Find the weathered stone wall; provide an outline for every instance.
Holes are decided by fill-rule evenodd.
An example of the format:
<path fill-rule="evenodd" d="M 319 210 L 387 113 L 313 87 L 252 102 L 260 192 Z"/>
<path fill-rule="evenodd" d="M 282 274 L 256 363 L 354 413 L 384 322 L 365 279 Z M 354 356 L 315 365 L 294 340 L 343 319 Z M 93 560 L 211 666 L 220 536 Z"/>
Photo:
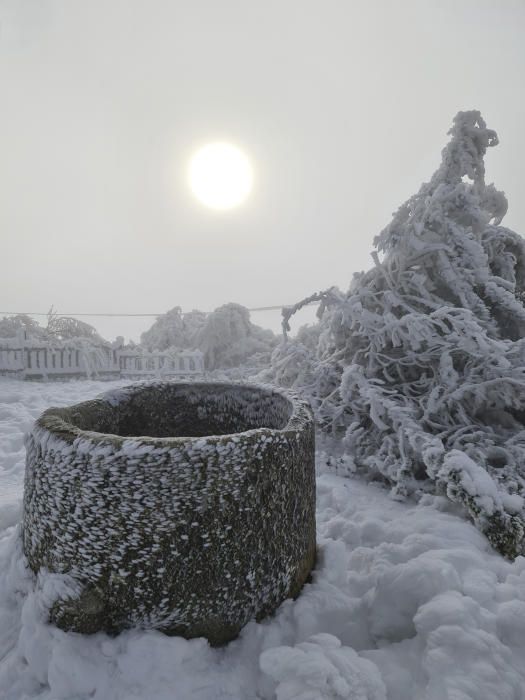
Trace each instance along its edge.
<path fill-rule="evenodd" d="M 292 394 L 271 387 L 220 383 L 165 383 L 138 384 L 65 409 L 50 409 L 41 416 L 28 436 L 23 527 L 23 547 L 33 572 L 45 567 L 52 572 L 68 574 L 78 584 L 78 597 L 57 601 L 51 611 L 51 619 L 62 628 L 85 632 L 104 630 L 113 634 L 130 626 L 159 629 L 188 637 L 205 635 L 215 644 L 231 640 L 249 619 L 270 614 L 285 598 L 297 595 L 308 576 L 315 560 L 314 424 L 309 406 Z"/>

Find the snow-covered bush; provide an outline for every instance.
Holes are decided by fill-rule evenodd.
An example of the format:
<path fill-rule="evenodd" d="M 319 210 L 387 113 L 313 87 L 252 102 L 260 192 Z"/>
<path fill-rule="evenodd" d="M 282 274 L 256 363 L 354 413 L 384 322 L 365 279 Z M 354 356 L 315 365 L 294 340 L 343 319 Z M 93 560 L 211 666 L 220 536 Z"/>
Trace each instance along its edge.
<path fill-rule="evenodd" d="M 47 326 L 42 326 L 29 316 L 22 314 L 6 317 L 0 320 L 0 337 L 15 337 L 19 331 L 26 331 L 28 336 L 42 340 L 61 341 L 76 338 L 82 338 L 98 343 L 105 342 L 93 326 L 77 319 L 65 316 L 60 316 L 51 310 L 47 317 Z"/>
<path fill-rule="evenodd" d="M 228 303 L 218 308 L 207 316 L 206 322 L 198 335 L 198 348 L 204 352 L 206 366 L 210 369 L 237 367 L 257 355 L 259 364 L 268 363 L 271 352 L 275 346 L 277 340 L 272 331 L 263 329 L 251 322 L 249 309 L 234 303 Z"/>
<path fill-rule="evenodd" d="M 22 314 L 0 318 L 0 338 L 12 338 L 16 336 L 19 331 L 25 331 L 30 335 L 37 337 L 43 337 L 44 329 L 32 318 L 24 314 Z"/>
<path fill-rule="evenodd" d="M 141 344 L 149 350 L 164 350 L 174 347 L 181 349 L 195 349 L 197 341 L 197 336 L 206 321 L 206 313 L 196 310 L 183 314 L 181 308 L 177 306 L 166 313 L 158 317 L 155 322 L 149 330 L 141 334 Z"/>
<path fill-rule="evenodd" d="M 269 330 L 263 329 L 251 322 L 249 310 L 240 304 L 228 303 L 207 314 L 197 310 L 183 314 L 180 307 L 176 307 L 158 318 L 150 329 L 141 335 L 141 344 L 150 350 L 164 350 L 169 348 L 186 349 L 200 349 L 204 354 L 206 367 L 211 370 L 217 369 L 237 368 L 248 360 L 259 367 L 268 366 L 271 353 L 277 342 L 275 335 Z"/>
<path fill-rule="evenodd" d="M 46 337 L 53 339 L 64 340 L 69 340 L 75 338 L 81 338 L 98 343 L 105 342 L 93 326 L 77 319 L 70 317 L 60 316 L 50 313 L 48 317 L 48 323 L 45 332 Z"/>
<path fill-rule="evenodd" d="M 343 444 L 360 471 L 390 483 L 399 497 L 429 491 L 443 492 L 461 504 L 497 549 L 509 557 L 524 553 L 525 391 L 525 242 L 519 235 L 499 225 L 508 207 L 504 194 L 485 182 L 484 157 L 487 147 L 498 144 L 497 134 L 488 128 L 477 110 L 456 115 L 449 142 L 442 153 L 442 164 L 428 183 L 398 209 L 391 223 L 375 238 L 374 267 L 366 273 L 356 274 L 347 293 L 333 289 L 315 296 L 323 304 L 315 350 L 302 343 L 284 343 L 273 353 L 273 375 L 281 383 L 301 389 L 311 400 L 323 430 L 343 437 Z M 300 303 L 285 313 L 285 325 Z"/>

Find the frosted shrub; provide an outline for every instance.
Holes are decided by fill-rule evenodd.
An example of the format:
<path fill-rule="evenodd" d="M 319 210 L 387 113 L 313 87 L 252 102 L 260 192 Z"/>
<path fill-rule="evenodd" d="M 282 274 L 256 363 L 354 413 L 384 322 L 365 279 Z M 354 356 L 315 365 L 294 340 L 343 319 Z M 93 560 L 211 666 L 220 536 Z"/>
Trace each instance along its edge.
<path fill-rule="evenodd" d="M 247 362 L 251 358 L 259 354 L 259 362 L 263 362 L 266 355 L 266 366 L 270 357 L 271 352 L 277 341 L 273 333 L 269 330 L 265 330 L 251 322 L 249 309 L 234 303 L 228 303 L 218 308 L 207 316 L 206 321 L 197 337 L 197 347 L 204 353 L 206 366 L 210 369 L 236 367 Z"/>
<path fill-rule="evenodd" d="M 149 350 L 164 350 L 175 347 L 181 349 L 192 349 L 196 347 L 198 333 L 206 321 L 206 314 L 196 309 L 183 315 L 180 307 L 177 306 L 164 314 L 158 317 L 155 322 L 149 330 L 141 334 L 141 344 Z"/>
<path fill-rule="evenodd" d="M 261 328 L 251 322 L 249 310 L 238 304 L 230 303 L 219 307 L 209 314 L 196 310 L 182 315 L 180 307 L 176 307 L 158 318 L 150 329 L 141 335 L 141 344 L 151 350 L 155 349 L 164 350 L 169 348 L 188 349 L 200 349 L 204 354 L 206 367 L 211 370 L 222 368 L 234 368 L 244 364 L 248 361 L 259 366 L 268 366 L 270 354 L 277 341 L 272 332 Z"/>
<path fill-rule="evenodd" d="M 19 314 L 0 319 L 0 338 L 13 338 L 21 331 L 25 331 L 32 336 L 40 338 L 44 336 L 44 329 L 33 319 L 25 314 Z"/>
<path fill-rule="evenodd" d="M 374 267 L 368 272 L 355 275 L 347 294 L 333 289 L 310 298 L 323 301 L 317 332 L 317 346 L 312 350 L 303 343 L 286 342 L 275 351 L 272 360 L 273 377 L 285 385 L 301 388 L 311 400 L 323 430 L 342 438 L 359 471 L 389 482 L 400 497 L 431 491 L 443 493 L 464 506 L 472 519 L 500 552 L 510 557 L 525 553 L 524 539 L 525 389 L 525 290 L 525 242 L 519 235 L 499 225 L 508 207 L 504 194 L 485 182 L 484 156 L 487 148 L 498 144 L 497 134 L 488 128 L 478 111 L 460 112 L 455 118 L 439 169 L 395 214 L 391 223 L 375 238 Z M 285 312 L 284 326 L 301 302 Z"/>
<path fill-rule="evenodd" d="M 48 321 L 45 333 L 48 338 L 57 340 L 82 339 L 88 340 L 94 343 L 101 343 L 105 342 L 93 326 L 77 319 L 71 317 L 59 316 L 51 312 L 48 315 Z"/>

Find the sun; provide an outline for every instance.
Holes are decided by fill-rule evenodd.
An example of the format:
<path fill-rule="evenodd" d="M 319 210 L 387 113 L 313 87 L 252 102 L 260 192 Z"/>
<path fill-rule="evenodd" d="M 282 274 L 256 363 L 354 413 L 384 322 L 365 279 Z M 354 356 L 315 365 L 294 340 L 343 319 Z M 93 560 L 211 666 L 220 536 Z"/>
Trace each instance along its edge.
<path fill-rule="evenodd" d="M 188 174 L 190 187 L 196 198 L 204 205 L 213 209 L 224 210 L 233 208 L 244 202 L 251 192 L 253 184 L 253 169 L 247 156 L 237 147 L 230 143 L 224 142 L 214 142 L 201 147 L 190 159 Z"/>

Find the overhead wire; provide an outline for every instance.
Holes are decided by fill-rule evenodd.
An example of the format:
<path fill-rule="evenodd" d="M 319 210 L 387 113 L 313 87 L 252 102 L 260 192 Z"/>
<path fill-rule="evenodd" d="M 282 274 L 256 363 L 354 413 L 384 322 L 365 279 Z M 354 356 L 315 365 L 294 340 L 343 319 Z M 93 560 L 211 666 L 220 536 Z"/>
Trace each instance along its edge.
<path fill-rule="evenodd" d="M 106 312 L 88 313 L 84 312 L 78 313 L 60 313 L 53 310 L 51 315 L 61 317 L 157 317 L 162 316 L 167 312 L 155 313 L 118 313 Z M 13 315 L 42 316 L 48 316 L 50 312 L 26 312 L 0 311 L 0 314 Z M 253 312 L 280 310 L 292 305 L 276 305 L 274 306 L 269 306 L 249 308 L 248 311 Z M 192 313 L 190 310 L 189 312 L 181 312 L 181 315 L 186 315 Z M 306 306 L 316 305 L 318 302 L 311 302 Z M 210 311 L 206 311 L 205 314 L 210 314 Z"/>

